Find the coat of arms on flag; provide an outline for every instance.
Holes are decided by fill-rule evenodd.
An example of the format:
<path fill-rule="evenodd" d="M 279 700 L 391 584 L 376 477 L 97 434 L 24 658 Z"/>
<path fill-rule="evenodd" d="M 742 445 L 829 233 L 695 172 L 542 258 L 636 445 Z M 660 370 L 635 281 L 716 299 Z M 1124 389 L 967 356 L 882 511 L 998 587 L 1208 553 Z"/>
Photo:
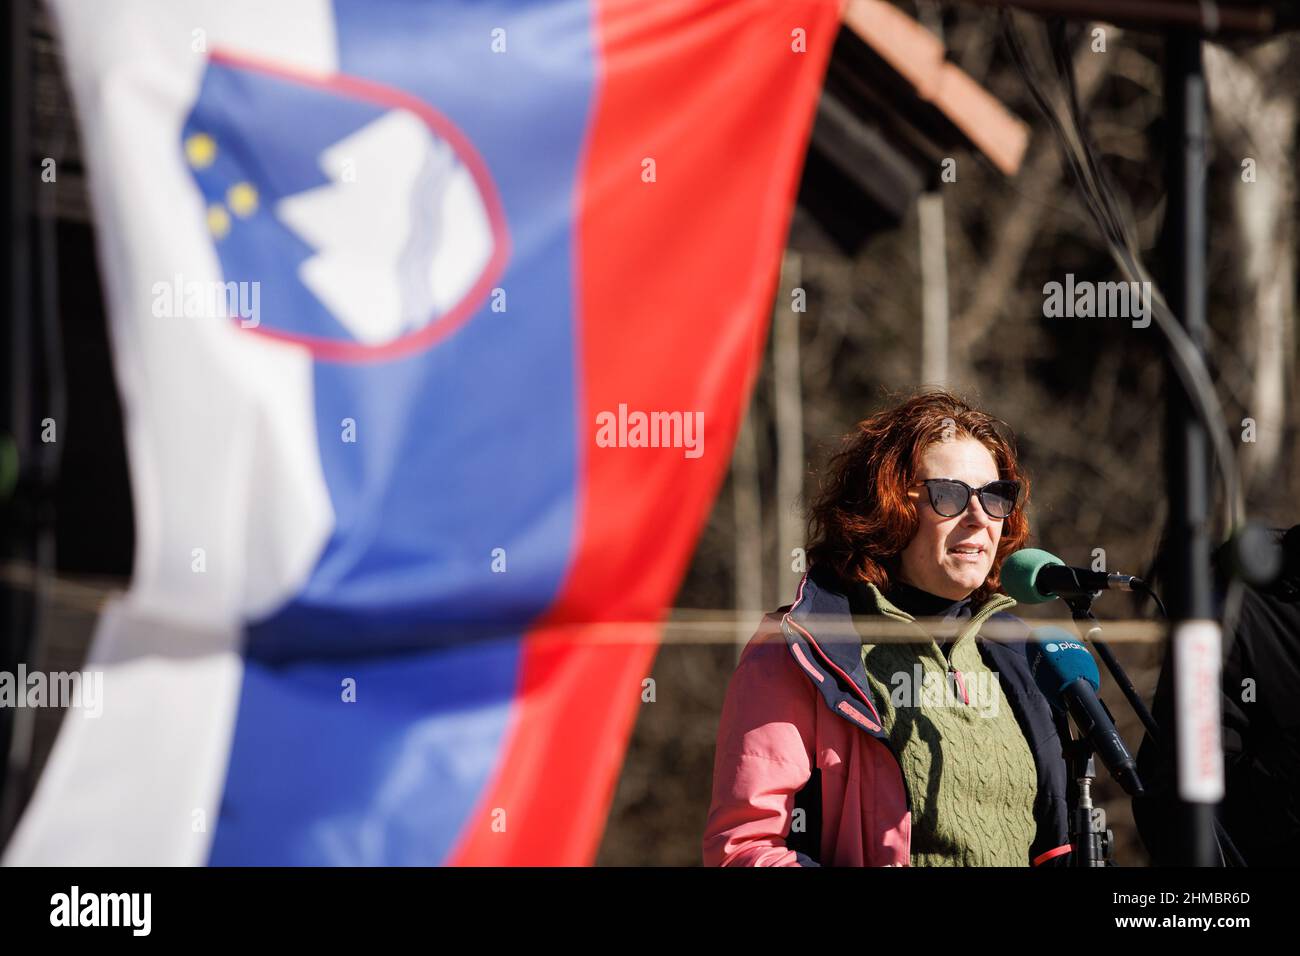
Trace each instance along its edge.
<path fill-rule="evenodd" d="M 210 56 L 198 98 L 182 130 L 185 159 L 205 202 L 205 221 L 219 255 L 226 281 L 259 282 L 266 323 L 255 324 L 262 333 L 301 343 L 320 356 L 342 359 L 378 359 L 428 345 L 468 319 L 500 278 L 510 251 L 503 209 L 489 170 L 465 134 L 429 105 L 397 89 L 341 75 L 316 76 L 217 51 Z"/>

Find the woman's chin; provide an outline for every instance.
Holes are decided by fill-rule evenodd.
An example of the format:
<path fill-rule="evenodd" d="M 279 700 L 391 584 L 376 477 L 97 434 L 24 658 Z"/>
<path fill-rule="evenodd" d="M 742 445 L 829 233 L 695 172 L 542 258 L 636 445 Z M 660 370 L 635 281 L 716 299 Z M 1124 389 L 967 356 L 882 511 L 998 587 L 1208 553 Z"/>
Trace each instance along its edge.
<path fill-rule="evenodd" d="M 987 577 L 987 570 L 980 568 L 960 568 L 950 570 L 948 574 L 948 582 L 953 592 L 961 591 L 961 597 L 964 597 L 981 586 Z"/>

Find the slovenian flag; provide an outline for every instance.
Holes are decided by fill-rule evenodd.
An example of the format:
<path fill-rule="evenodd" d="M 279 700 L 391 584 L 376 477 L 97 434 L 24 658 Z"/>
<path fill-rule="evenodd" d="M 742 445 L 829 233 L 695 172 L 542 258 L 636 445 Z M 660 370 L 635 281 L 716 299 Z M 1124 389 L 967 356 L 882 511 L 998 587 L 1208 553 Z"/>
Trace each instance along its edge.
<path fill-rule="evenodd" d="M 724 472 L 759 359 L 811 119 L 840 12 L 835 0 L 275 0 L 53 0 L 89 174 L 132 477 L 137 549 L 131 591 L 104 611 L 85 668 L 105 673 L 102 717 L 71 713 L 4 859 L 7 864 L 586 864 L 593 861 L 663 619 Z"/>

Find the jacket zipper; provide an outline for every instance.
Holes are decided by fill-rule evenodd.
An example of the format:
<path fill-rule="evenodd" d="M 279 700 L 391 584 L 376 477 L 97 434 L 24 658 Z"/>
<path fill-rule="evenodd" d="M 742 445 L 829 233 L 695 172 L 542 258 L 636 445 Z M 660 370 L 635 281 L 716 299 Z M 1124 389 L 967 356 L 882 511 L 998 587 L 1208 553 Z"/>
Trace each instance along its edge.
<path fill-rule="evenodd" d="M 968 694 L 961 671 L 957 669 L 950 663 L 948 668 L 949 676 L 955 683 L 961 694 L 964 704 L 968 706 L 970 703 Z"/>

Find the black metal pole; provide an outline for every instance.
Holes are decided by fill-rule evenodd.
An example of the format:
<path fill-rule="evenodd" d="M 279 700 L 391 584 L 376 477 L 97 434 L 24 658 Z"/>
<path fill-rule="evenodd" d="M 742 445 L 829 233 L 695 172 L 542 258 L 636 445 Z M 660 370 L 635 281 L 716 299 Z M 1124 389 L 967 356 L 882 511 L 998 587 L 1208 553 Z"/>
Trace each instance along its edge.
<path fill-rule="evenodd" d="M 1176 374 L 1166 367 L 1165 471 L 1168 505 L 1168 529 L 1165 577 L 1170 624 L 1169 652 L 1173 654 L 1179 793 L 1182 801 L 1183 865 L 1212 866 L 1218 859 L 1214 835 L 1215 806 L 1222 796 L 1222 752 L 1192 761 L 1189 735 L 1196 734 L 1202 748 L 1211 737 L 1217 741 L 1218 682 L 1193 697 L 1187 675 L 1212 657 L 1217 645 L 1208 527 L 1210 493 L 1207 437 Z M 1168 303 L 1199 350 L 1204 351 L 1206 332 L 1206 170 L 1207 108 L 1200 36 L 1189 32 L 1170 32 L 1165 39 L 1165 103 L 1169 134 L 1167 138 L 1166 286 Z M 1214 761 L 1218 761 L 1219 795 L 1214 796 Z M 1207 648 L 1207 633 L 1215 647 Z"/>
<path fill-rule="evenodd" d="M 29 123 L 30 87 L 29 59 L 31 0 L 13 0 L 0 14 L 0 50 L 6 54 L 0 103 L 0 134 L 4 146 L 0 154 L 0 221 L 6 231 L 9 248 L 0 272 L 0 337 L 4 350 L 4 383 L 0 390 L 0 495 L 0 563 L 30 563 L 34 556 L 34 539 L 22 506 L 24 476 L 32 451 L 33 363 L 31 268 L 31 156 Z M 18 662 L 26 660 L 32 619 L 32 596 L 0 578 L 0 669 L 14 674 Z M 0 826 L 0 844 L 4 841 L 10 827 L 8 795 L 15 781 L 8 779 L 16 709 L 0 707 Z"/>

